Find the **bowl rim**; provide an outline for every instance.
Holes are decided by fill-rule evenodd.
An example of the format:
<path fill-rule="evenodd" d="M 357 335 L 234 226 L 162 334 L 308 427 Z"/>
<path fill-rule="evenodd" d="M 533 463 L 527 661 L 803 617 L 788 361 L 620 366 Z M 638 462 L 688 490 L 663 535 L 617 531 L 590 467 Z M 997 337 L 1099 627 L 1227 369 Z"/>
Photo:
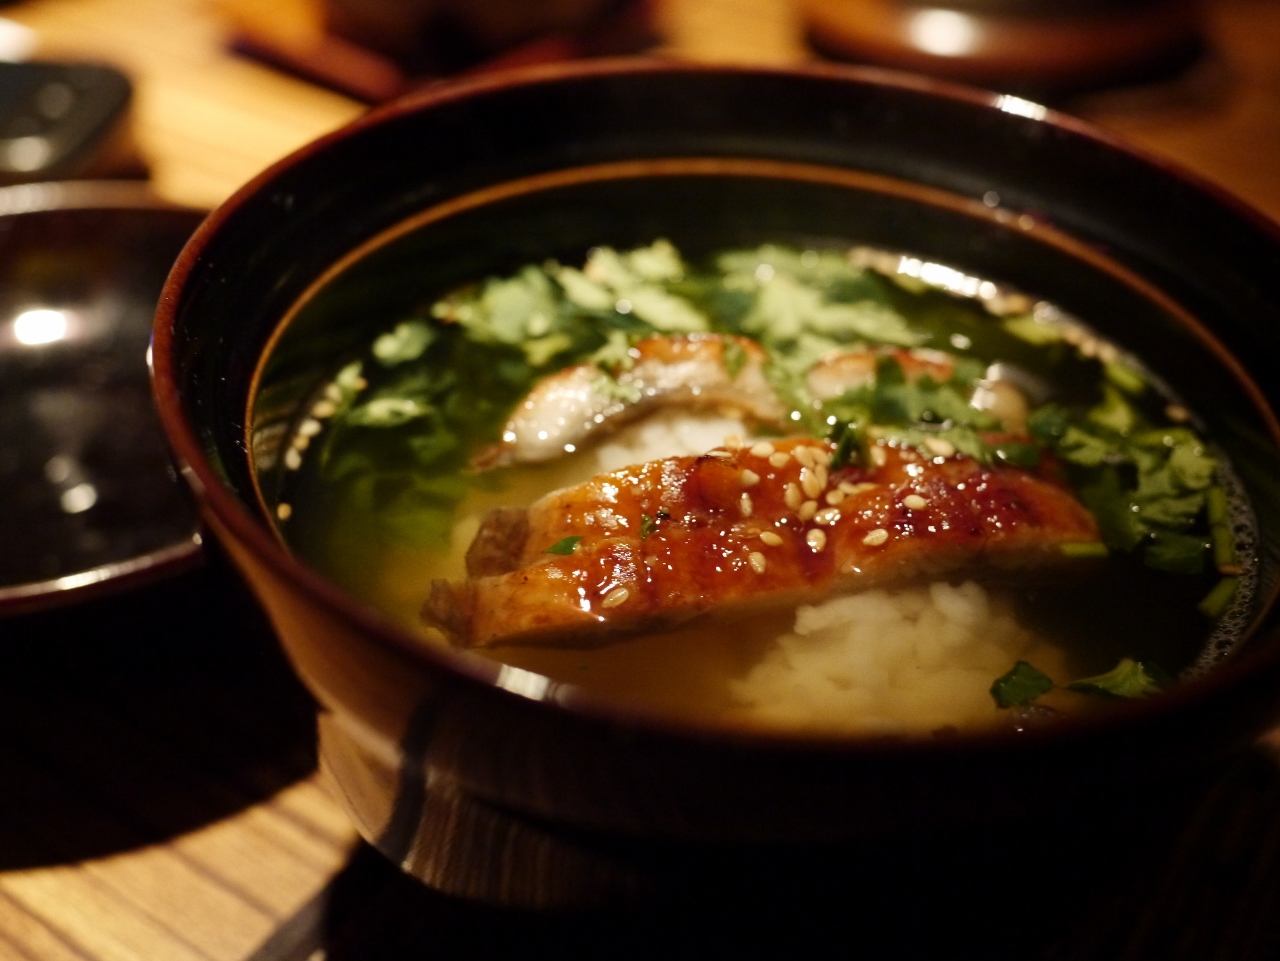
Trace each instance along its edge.
<path fill-rule="evenodd" d="M 536 698 L 501 685 L 503 665 L 471 653 L 433 647 L 286 551 L 276 535 L 219 479 L 185 415 L 173 364 L 174 332 L 187 283 L 223 226 L 283 174 L 336 143 L 403 116 L 518 87 L 634 75 L 728 75 L 746 78 L 806 78 L 927 94 L 960 104 L 995 110 L 1066 132 L 1124 155 L 1196 189 L 1247 222 L 1280 246 L 1280 224 L 1221 186 L 1173 161 L 1130 143 L 1087 122 L 1018 97 L 883 68 L 835 65 L 772 66 L 677 63 L 648 58 L 624 57 L 522 67 L 434 84 L 375 108 L 274 163 L 245 184 L 210 214 L 188 241 L 168 277 L 157 306 L 152 359 L 153 388 L 163 424 L 184 476 L 195 490 L 201 509 L 222 524 L 277 576 L 306 594 L 309 600 L 403 656 L 449 675 L 451 681 L 486 688 L 489 695 L 515 697 L 576 720 L 629 728 L 682 741 L 829 755 L 924 755 L 1035 750 L 1045 745 L 1075 742 L 1137 724 L 1149 724 L 1214 699 L 1265 666 L 1280 667 L 1280 646 L 1234 658 L 1156 698 L 1126 701 L 1105 712 L 1072 716 L 1059 723 L 1016 731 L 1011 727 L 964 731 L 952 736 L 849 734 L 755 728 L 694 721 L 627 704 L 554 681 Z M 1269 611 L 1264 604 L 1249 631 L 1255 635 Z"/>

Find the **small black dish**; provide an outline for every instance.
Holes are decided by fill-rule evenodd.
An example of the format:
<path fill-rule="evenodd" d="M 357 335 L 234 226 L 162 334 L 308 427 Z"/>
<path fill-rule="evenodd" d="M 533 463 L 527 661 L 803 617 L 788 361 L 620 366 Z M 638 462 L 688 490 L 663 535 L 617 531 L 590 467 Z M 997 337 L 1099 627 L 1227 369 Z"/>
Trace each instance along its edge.
<path fill-rule="evenodd" d="M 147 361 L 151 317 L 166 272 L 204 213 L 163 203 L 139 182 L 69 182 L 16 186 L 0 190 L 0 489 L 5 492 L 0 518 L 0 615 L 62 603 L 185 568 L 199 559 L 200 547 L 195 511 L 170 462 L 149 389 Z"/>

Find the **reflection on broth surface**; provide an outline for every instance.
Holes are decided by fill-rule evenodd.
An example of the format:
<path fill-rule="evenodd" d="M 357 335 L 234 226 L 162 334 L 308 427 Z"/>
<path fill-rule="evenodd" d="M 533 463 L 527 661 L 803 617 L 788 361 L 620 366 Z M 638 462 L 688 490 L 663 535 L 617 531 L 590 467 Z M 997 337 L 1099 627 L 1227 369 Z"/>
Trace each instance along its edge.
<path fill-rule="evenodd" d="M 1244 609 L 1252 587 L 1252 519 L 1227 462 L 1197 430 L 1193 416 L 1143 365 L 1058 310 L 941 266 L 864 249 L 726 249 L 695 267 L 663 240 L 628 252 L 593 248 L 581 268 L 549 261 L 433 297 L 408 317 L 392 317 L 361 357 L 347 357 L 283 428 L 259 412 L 258 470 L 284 469 L 275 515 L 289 545 L 321 570 L 422 635 L 425 643 L 453 644 L 653 712 L 739 725 L 875 733 L 922 732 L 973 725 L 1046 723 L 1062 712 L 1099 709 L 1117 698 L 1150 696 L 1228 647 L 1232 612 Z"/>

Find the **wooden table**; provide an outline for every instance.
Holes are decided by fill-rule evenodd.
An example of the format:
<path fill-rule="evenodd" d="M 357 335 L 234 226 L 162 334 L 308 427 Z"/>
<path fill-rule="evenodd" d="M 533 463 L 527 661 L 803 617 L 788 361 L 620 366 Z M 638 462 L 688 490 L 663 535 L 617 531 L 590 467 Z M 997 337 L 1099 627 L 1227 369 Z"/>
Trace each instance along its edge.
<path fill-rule="evenodd" d="M 311 705 L 282 662 L 257 609 L 220 561 L 207 569 L 133 594 L 68 611 L 0 623 L 0 959 L 124 961 L 278 959 L 501 956 L 534 947 L 594 946 L 552 924 L 454 904 L 418 888 L 365 850 L 315 776 Z M 225 29 L 202 0 L 25 0 L 2 13 L 39 31 L 43 56 L 102 59 L 125 68 L 136 81 L 136 136 L 158 192 L 180 203 L 213 206 L 266 165 L 363 111 L 362 104 L 227 53 Z M 1126 867 L 1124 894 L 1073 924 L 1045 958 L 1260 958 L 1280 954 L 1280 767 L 1262 750 L 1221 769 L 1193 795 L 1152 852 Z M 1222 0 L 1211 7 L 1212 56 L 1174 82 L 1074 101 L 1066 106 L 1205 175 L 1280 219 L 1280 1 Z M 785 0 L 669 0 L 659 9 L 666 55 L 706 60 L 787 64 L 812 58 Z"/>

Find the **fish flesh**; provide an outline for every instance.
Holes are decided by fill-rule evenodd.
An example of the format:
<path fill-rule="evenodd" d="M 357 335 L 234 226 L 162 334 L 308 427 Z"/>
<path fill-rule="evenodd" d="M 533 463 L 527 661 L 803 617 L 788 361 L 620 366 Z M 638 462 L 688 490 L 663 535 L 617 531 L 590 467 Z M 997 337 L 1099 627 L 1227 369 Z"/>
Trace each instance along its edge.
<path fill-rule="evenodd" d="M 791 438 L 716 449 L 702 456 L 659 459 L 598 476 L 583 484 L 549 493 L 526 509 L 503 508 L 487 517 L 468 557 L 468 579 L 434 582 L 422 616 L 461 647 L 527 644 L 582 646 L 603 643 L 621 634 L 676 624 L 706 611 L 807 603 L 834 594 L 983 568 L 1004 569 L 1066 564 L 1083 551 L 1063 552 L 1064 545 L 1101 545 L 1096 522 L 1056 475 L 1048 459 L 1036 470 L 986 465 L 954 451 L 945 457 L 878 440 L 867 465 L 832 468 L 833 444 L 809 438 Z"/>
<path fill-rule="evenodd" d="M 472 458 L 471 467 L 477 470 L 544 462 L 582 449 L 620 427 L 659 408 L 716 409 L 775 430 L 783 427 L 786 411 L 766 375 L 767 354 L 750 338 L 707 334 L 645 337 L 629 350 L 631 367 L 611 375 L 592 362 L 575 365 L 543 378 L 518 404 L 503 428 L 500 442 L 484 447 Z M 955 359 L 941 351 L 855 348 L 820 359 L 806 374 L 806 384 L 816 404 L 875 382 L 877 360 L 884 355 L 897 360 L 909 382 L 927 375 L 941 384 L 951 378 Z"/>
<path fill-rule="evenodd" d="M 629 350 L 631 366 L 612 375 L 592 363 L 577 364 L 542 379 L 517 406 L 502 430 L 501 441 L 480 450 L 470 464 L 476 470 L 547 461 L 571 453 L 629 422 L 664 406 L 730 410 L 757 424 L 779 425 L 785 411 L 765 376 L 766 353 L 756 342 L 747 338 L 709 334 L 645 337 Z"/>

